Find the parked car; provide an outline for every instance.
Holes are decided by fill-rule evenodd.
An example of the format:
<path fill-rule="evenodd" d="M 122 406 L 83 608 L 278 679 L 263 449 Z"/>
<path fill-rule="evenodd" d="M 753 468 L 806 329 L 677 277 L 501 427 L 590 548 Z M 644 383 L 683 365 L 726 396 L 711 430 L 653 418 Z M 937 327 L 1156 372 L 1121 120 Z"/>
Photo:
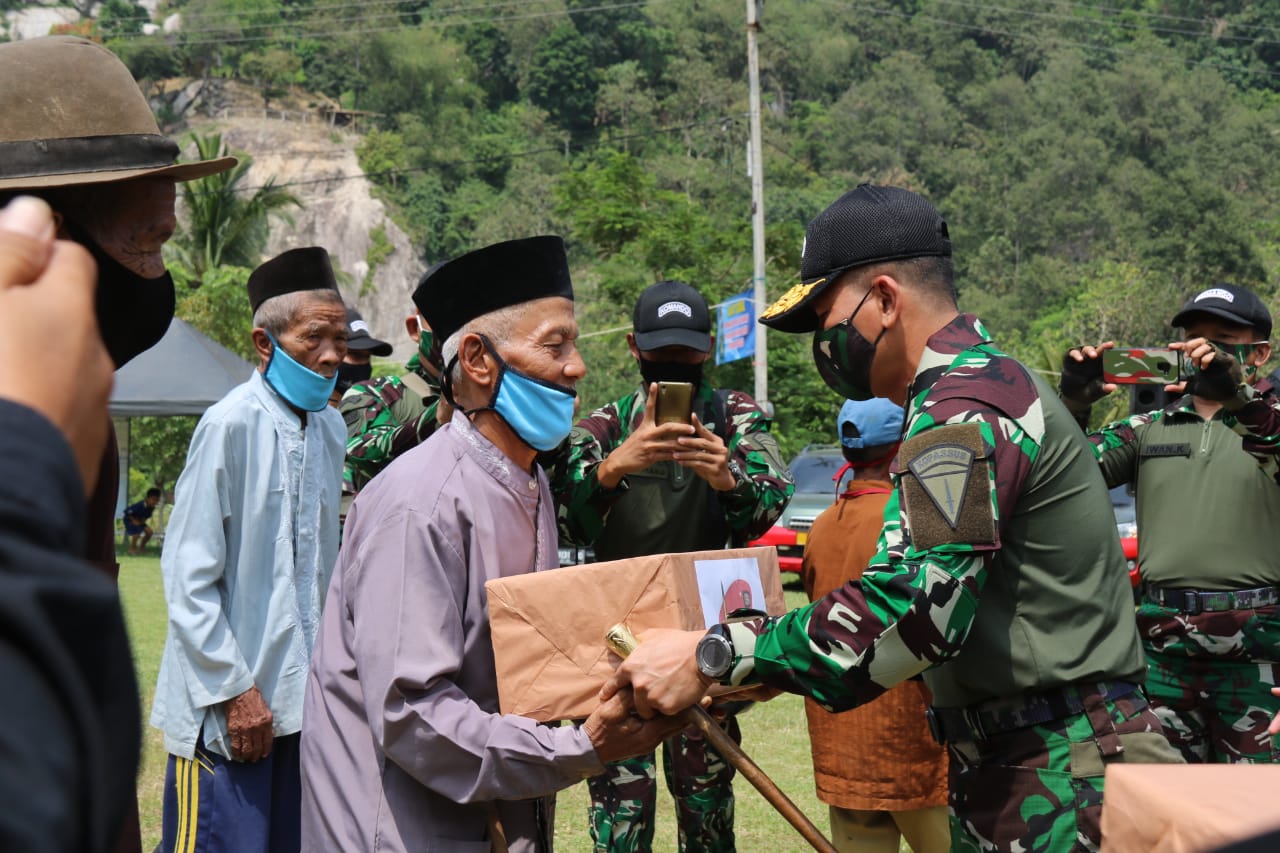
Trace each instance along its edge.
<path fill-rule="evenodd" d="M 1138 547 L 1135 498 L 1127 484 L 1121 484 L 1109 490 L 1114 514 L 1116 519 L 1117 529 L 1124 554 L 1132 586 L 1136 588 L 1139 583 L 1137 560 Z"/>
<path fill-rule="evenodd" d="M 833 504 L 837 496 L 847 483 L 847 474 L 837 483 L 834 478 L 846 462 L 840 450 L 836 445 L 808 445 L 788 465 L 796 485 L 795 492 L 780 518 L 762 537 L 749 543 L 753 546 L 773 546 L 777 548 L 780 568 L 785 572 L 799 572 L 809 531 L 818 514 Z"/>

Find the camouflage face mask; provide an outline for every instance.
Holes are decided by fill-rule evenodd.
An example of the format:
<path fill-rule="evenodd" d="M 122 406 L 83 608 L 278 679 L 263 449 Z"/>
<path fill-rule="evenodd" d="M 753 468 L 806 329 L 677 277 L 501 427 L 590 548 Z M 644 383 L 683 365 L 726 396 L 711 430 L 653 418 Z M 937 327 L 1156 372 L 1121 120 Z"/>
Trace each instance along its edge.
<path fill-rule="evenodd" d="M 826 384 L 842 397 L 856 401 L 866 400 L 875 396 L 871 389 L 870 375 L 877 344 L 887 329 L 882 329 L 875 341 L 869 341 L 857 330 L 852 321 L 872 293 L 869 289 L 849 317 L 835 326 L 815 332 L 813 342 L 813 357 L 819 373 Z"/>

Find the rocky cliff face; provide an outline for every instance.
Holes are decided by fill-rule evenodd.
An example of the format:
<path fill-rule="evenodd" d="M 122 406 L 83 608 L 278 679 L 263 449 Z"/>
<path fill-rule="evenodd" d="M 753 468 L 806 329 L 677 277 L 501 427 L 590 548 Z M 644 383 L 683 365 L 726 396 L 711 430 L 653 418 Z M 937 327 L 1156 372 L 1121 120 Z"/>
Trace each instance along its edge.
<path fill-rule="evenodd" d="M 230 150 L 247 152 L 254 160 L 245 184 L 257 187 L 272 177 L 301 200 L 301 207 L 289 209 L 293 222 L 276 221 L 268 247 L 267 258 L 294 247 L 323 246 L 331 255 L 344 296 L 362 312 L 373 334 L 395 345 L 392 361 L 405 362 L 414 350 L 405 330 L 403 319 L 413 310 L 410 294 L 426 265 L 405 234 L 390 219 L 383 203 L 373 197 L 371 184 L 362 176 L 354 151 L 360 137 L 318 122 L 308 123 L 253 117 L 237 117 L 210 121 L 192 120 L 191 129 L 203 133 L 220 130 Z M 375 230 L 381 228 L 391 251 L 374 268 L 364 295 L 360 291 L 369 273 Z"/>

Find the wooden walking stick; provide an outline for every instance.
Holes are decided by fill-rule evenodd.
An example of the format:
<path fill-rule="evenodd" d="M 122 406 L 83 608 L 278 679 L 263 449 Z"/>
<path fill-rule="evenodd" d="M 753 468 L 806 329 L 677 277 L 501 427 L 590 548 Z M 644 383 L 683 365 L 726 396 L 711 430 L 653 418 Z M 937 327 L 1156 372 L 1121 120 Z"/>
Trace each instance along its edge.
<path fill-rule="evenodd" d="M 814 849 L 823 853 L 839 853 L 833 845 L 758 765 L 743 752 L 741 748 L 701 705 L 695 705 L 677 715 L 700 730 L 705 738 L 727 762 L 734 766 L 803 837 Z M 605 640 L 608 647 L 625 660 L 638 643 L 637 639 L 624 624 L 616 624 L 606 634 Z"/>

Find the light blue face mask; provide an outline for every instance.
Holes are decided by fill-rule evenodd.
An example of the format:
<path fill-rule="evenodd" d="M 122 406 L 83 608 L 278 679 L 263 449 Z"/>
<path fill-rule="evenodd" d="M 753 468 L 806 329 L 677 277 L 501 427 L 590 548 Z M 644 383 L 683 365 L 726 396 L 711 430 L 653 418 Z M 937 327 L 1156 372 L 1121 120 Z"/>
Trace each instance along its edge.
<path fill-rule="evenodd" d="M 500 371 L 494 392 L 487 406 L 463 412 L 468 414 L 485 409 L 491 409 L 501 416 L 524 442 L 537 451 L 549 451 L 558 447 L 572 429 L 576 394 L 574 389 L 526 375 L 505 362 L 485 336 L 481 335 L 482 342 L 499 364 Z M 444 372 L 447 378 L 457 360 L 456 355 Z M 453 396 L 450 387 L 447 395 Z"/>
<path fill-rule="evenodd" d="M 303 365 L 292 358 L 270 333 L 266 333 L 273 344 L 273 350 L 264 373 L 264 379 L 281 397 L 297 408 L 304 411 L 319 411 L 325 408 L 336 385 L 337 375 L 327 378 Z"/>

